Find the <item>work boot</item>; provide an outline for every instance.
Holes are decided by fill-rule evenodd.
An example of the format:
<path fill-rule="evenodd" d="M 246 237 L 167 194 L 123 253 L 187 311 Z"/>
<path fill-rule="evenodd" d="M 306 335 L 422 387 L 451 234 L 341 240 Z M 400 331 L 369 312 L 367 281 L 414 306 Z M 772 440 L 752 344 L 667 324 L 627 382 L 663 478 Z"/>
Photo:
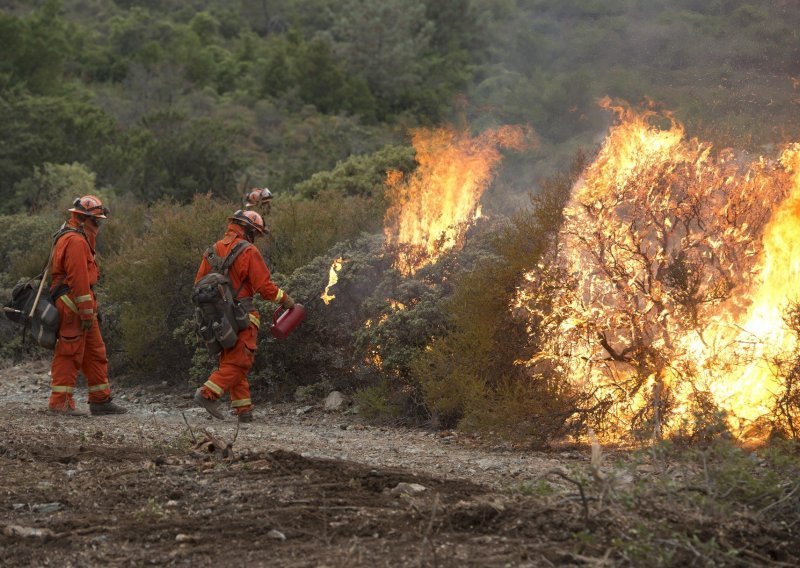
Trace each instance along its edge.
<path fill-rule="evenodd" d="M 124 414 L 128 412 L 126 408 L 116 405 L 109 399 L 108 401 L 101 403 L 95 403 L 91 402 L 89 403 L 90 411 L 92 416 L 107 415 L 120 414 Z"/>
<path fill-rule="evenodd" d="M 48 407 L 47 411 L 52 414 L 61 416 L 80 417 L 89 417 L 87 412 L 78 410 L 74 408 L 67 407 L 63 409 Z"/>
<path fill-rule="evenodd" d="M 204 397 L 202 393 L 202 387 L 197 389 L 194 396 L 194 400 L 198 405 L 202 407 L 210 414 L 214 417 L 221 420 L 225 420 L 225 418 L 220 407 L 222 402 L 219 400 L 212 400 Z"/>
<path fill-rule="evenodd" d="M 248 411 L 238 414 L 238 422 L 241 423 L 251 423 L 253 420 L 253 415 L 252 411 Z"/>

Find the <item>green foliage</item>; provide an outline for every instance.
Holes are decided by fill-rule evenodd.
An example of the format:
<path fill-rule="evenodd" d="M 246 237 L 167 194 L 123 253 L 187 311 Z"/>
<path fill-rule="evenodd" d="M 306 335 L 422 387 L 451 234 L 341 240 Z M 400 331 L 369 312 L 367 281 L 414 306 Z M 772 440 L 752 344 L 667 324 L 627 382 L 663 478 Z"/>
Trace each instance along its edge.
<path fill-rule="evenodd" d="M 58 228 L 61 222 L 58 216 L 51 214 L 34 216 L 20 215 L 0 216 L 0 265 L 5 268 L 0 274 L 0 285 L 10 288 L 21 278 L 32 278 L 41 273 L 47 261 L 52 241 L 51 236 Z"/>
<path fill-rule="evenodd" d="M 549 310 L 547 303 L 548 294 L 543 290 L 539 305 L 528 306 L 529 311 L 520 314 L 511 309 L 525 274 L 539 262 L 550 248 L 561 223 L 561 210 L 571 187 L 582 168 L 582 159 L 578 159 L 570 175 L 558 176 L 545 183 L 543 193 L 535 200 L 533 210 L 517 214 L 512 225 L 495 233 L 489 241 L 488 253 L 473 264 L 468 272 L 459 275 L 456 286 L 444 306 L 450 321 L 449 332 L 440 335 L 411 361 L 412 375 L 421 386 L 425 403 L 436 423 L 445 427 L 457 424 L 464 429 L 501 432 L 508 437 L 525 436 L 528 441 L 541 443 L 552 437 L 563 433 L 575 407 L 576 394 L 571 392 L 556 369 L 544 365 L 529 369 L 519 363 L 532 360 L 539 349 L 541 338 L 536 321 L 531 322 L 529 314 Z"/>
<path fill-rule="evenodd" d="M 403 146 L 388 146 L 369 155 L 354 155 L 338 163 L 333 170 L 316 173 L 307 180 L 298 184 L 294 189 L 304 197 L 312 198 L 327 190 L 332 191 L 344 196 L 359 196 L 381 198 L 385 187 L 386 173 L 390 170 L 396 170 L 407 174 L 416 167 L 414 148 Z"/>
<path fill-rule="evenodd" d="M 288 200 L 276 200 L 275 211 L 267 220 L 271 233 L 272 240 L 269 246 L 269 255 L 272 261 L 282 272 L 289 273 L 305 265 L 316 257 L 325 253 L 337 243 L 357 238 L 363 233 L 372 233 L 380 230 L 385 206 L 381 199 L 361 196 L 345 196 L 335 191 L 327 190 L 320 193 L 315 200 L 292 199 Z"/>
<path fill-rule="evenodd" d="M 65 164 L 54 164 L 45 162 L 41 168 L 35 166 L 32 176 L 17 183 L 15 187 L 15 200 L 10 202 L 11 206 L 15 209 L 26 209 L 31 213 L 37 213 L 46 210 L 64 210 L 68 208 L 76 197 L 89 194 L 98 194 L 95 182 L 96 175 L 81 163 Z M 101 199 L 108 196 L 100 195 Z M 16 201 L 19 205 L 13 206 Z"/>
<path fill-rule="evenodd" d="M 61 89 L 66 65 L 72 55 L 75 28 L 59 16 L 61 2 L 54 0 L 49 0 L 26 18 L 19 18 L 0 12 L 0 91 L 11 86 L 23 86 L 33 93 L 42 95 L 55 94 Z"/>
<path fill-rule="evenodd" d="M 359 415 L 371 422 L 385 423 L 394 421 L 401 417 L 401 413 L 402 409 L 392 401 L 393 393 L 388 380 L 382 379 L 375 385 L 362 388 L 354 393 L 354 399 L 357 406 Z"/>
<path fill-rule="evenodd" d="M 102 162 L 105 147 L 115 138 L 115 128 L 112 120 L 103 112 L 80 96 L 62 97 L 4 96 L 0 95 L 0 138 L 4 142 L 0 147 L 0 196 L 6 197 L 3 208 L 7 211 L 12 209 L 14 202 L 7 199 L 13 194 L 15 185 L 35 173 L 34 168 L 41 167 L 46 163 L 63 164 L 79 162 L 98 172 L 94 164 Z"/>
<path fill-rule="evenodd" d="M 182 337 L 175 338 L 174 331 L 194 315 L 190 299 L 195 274 L 199 266 L 203 250 L 221 237 L 232 206 L 213 201 L 207 197 L 197 196 L 192 203 L 182 208 L 168 202 L 157 203 L 151 210 L 147 232 L 140 237 L 122 244 L 118 254 L 104 265 L 106 295 L 104 299 L 118 314 L 120 337 L 109 337 L 109 343 L 118 342 L 124 353 L 125 361 L 136 374 L 156 374 L 160 377 L 184 377 L 192 351 Z"/>
<path fill-rule="evenodd" d="M 243 166 L 242 159 L 233 152 L 236 129 L 210 119 L 185 120 L 182 115 L 171 113 L 159 113 L 144 119 L 142 126 L 131 131 L 130 138 L 136 151 L 121 182 L 126 184 L 137 197 L 147 202 L 152 202 L 167 196 L 182 202 L 189 202 L 194 195 L 201 193 L 213 193 L 234 198 L 230 191 L 235 187 L 235 181 Z"/>

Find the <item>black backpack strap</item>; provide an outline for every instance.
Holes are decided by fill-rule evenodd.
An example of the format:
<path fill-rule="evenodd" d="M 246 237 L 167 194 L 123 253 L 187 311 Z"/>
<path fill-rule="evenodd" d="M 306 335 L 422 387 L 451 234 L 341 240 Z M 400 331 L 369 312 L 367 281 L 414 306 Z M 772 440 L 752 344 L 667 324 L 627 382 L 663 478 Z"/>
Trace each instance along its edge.
<path fill-rule="evenodd" d="M 252 245 L 245 241 L 239 241 L 231 250 L 224 260 L 222 264 L 222 268 L 221 272 L 227 276 L 227 274 L 237 257 L 249 247 Z"/>

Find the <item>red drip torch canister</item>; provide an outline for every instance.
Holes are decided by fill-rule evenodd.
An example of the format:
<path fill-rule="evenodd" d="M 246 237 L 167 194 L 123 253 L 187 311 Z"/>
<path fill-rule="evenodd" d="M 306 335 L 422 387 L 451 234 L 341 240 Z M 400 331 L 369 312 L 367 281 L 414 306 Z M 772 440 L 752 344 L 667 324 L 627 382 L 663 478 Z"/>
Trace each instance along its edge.
<path fill-rule="evenodd" d="M 281 307 L 277 308 L 273 315 L 273 323 L 271 327 L 271 333 L 276 339 L 283 340 L 287 339 L 292 332 L 305 318 L 305 308 L 300 304 L 295 304 L 292 308 L 285 310 Z"/>

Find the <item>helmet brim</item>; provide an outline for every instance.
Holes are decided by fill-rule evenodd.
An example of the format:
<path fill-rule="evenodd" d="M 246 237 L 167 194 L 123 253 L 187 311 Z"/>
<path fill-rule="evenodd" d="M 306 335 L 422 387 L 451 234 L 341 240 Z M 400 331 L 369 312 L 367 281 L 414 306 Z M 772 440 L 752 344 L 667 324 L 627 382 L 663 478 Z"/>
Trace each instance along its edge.
<path fill-rule="evenodd" d="M 102 219 L 106 219 L 108 218 L 105 214 L 99 213 L 101 214 L 96 214 L 75 208 L 71 208 L 67 211 L 80 214 L 88 217 L 92 217 Z"/>

